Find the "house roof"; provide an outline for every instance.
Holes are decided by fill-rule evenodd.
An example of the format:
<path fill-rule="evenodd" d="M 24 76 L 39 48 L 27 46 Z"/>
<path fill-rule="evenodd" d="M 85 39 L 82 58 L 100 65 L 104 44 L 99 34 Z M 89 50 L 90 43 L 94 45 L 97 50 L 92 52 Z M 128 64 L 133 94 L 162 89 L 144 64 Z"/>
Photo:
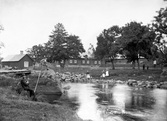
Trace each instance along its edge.
<path fill-rule="evenodd" d="M 8 61 L 12 62 L 21 60 L 26 54 L 16 54 L 14 55 L 9 55 L 2 60 L 2 62 L 8 62 Z"/>

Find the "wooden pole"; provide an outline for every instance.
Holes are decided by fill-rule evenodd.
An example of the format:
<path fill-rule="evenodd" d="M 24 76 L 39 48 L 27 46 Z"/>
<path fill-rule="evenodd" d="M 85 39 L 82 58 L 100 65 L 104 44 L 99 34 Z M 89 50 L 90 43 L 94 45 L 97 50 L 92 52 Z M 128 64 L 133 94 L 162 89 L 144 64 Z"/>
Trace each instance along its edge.
<path fill-rule="evenodd" d="M 38 85 L 41 74 L 42 73 L 42 69 L 43 65 L 42 64 L 41 70 L 38 76 L 37 82 L 35 87 L 34 92 L 35 93 Z"/>

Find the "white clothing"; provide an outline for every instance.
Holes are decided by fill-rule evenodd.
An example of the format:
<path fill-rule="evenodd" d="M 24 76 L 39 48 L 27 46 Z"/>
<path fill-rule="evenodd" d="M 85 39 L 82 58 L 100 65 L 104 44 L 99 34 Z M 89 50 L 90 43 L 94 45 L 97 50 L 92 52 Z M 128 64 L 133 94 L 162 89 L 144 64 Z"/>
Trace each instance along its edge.
<path fill-rule="evenodd" d="M 154 60 L 153 62 L 154 66 L 156 64 L 156 60 Z"/>
<path fill-rule="evenodd" d="M 90 79 L 90 74 L 88 74 L 86 75 L 87 79 Z"/>
<path fill-rule="evenodd" d="M 106 71 L 106 76 L 109 76 L 109 71 Z"/>
<path fill-rule="evenodd" d="M 103 77 L 107 76 L 103 73 L 102 76 Z"/>

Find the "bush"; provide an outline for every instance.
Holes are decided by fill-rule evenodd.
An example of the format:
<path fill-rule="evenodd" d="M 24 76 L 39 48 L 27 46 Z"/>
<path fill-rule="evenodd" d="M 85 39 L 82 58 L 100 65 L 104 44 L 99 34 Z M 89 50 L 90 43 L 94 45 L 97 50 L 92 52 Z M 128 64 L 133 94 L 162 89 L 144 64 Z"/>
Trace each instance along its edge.
<path fill-rule="evenodd" d="M 0 85 L 1 87 L 12 86 L 17 83 L 17 80 L 11 77 L 8 77 L 4 75 L 0 75 Z"/>

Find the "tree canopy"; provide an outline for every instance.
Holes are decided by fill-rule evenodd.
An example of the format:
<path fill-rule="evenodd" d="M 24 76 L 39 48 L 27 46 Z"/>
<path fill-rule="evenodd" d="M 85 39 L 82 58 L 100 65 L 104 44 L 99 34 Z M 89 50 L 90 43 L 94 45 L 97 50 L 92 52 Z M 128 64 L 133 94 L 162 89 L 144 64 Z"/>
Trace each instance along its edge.
<path fill-rule="evenodd" d="M 159 63 L 167 63 L 167 50 L 166 52 L 167 48 L 166 46 L 167 40 L 166 42 L 167 32 L 167 7 L 165 8 L 161 8 L 158 12 L 157 10 L 157 14 L 158 15 L 154 16 L 154 19 L 152 25 L 153 30 L 156 32 L 156 38 L 155 43 L 158 49 L 158 53 Z"/>
<path fill-rule="evenodd" d="M 106 63 L 107 62 L 109 61 L 113 63 L 113 61 L 116 56 L 117 56 L 119 48 L 118 49 L 117 43 L 116 41 L 118 36 L 119 36 L 121 31 L 119 27 L 117 26 L 113 26 L 108 29 L 106 30 L 105 28 L 103 31 L 97 38 L 97 45 L 95 53 L 95 57 L 100 59 L 104 59 Z M 114 65 L 113 64 L 113 69 L 114 69 Z"/>
<path fill-rule="evenodd" d="M 35 62 L 40 62 L 40 59 L 41 61 L 44 57 L 45 59 L 46 52 L 45 47 L 43 45 L 39 44 L 40 45 L 35 45 L 31 48 L 29 48 L 26 50 L 27 52 L 34 61 Z"/>
<path fill-rule="evenodd" d="M 139 61 L 139 56 L 142 56 L 149 60 L 153 58 L 155 50 L 156 50 L 154 43 L 155 37 L 155 33 L 150 27 L 134 21 L 134 22 L 127 23 L 126 25 L 121 28 L 117 26 L 113 26 L 107 30 L 103 30 L 103 31 L 97 38 L 96 56 L 102 59 L 110 59 L 114 60 L 114 58 L 116 58 L 118 53 L 124 55 L 128 62 L 132 62 L 134 65 L 136 60 L 137 61 L 139 66 L 139 64 L 138 59 Z"/>
<path fill-rule="evenodd" d="M 158 57 L 162 62 L 162 63 L 167 62 L 167 49 L 166 45 L 167 31 L 167 7 L 165 8 L 161 8 L 158 12 L 157 10 L 157 14 L 151 24 L 145 25 L 142 24 L 135 21 L 130 22 L 126 24 L 123 27 L 113 26 L 109 29 L 104 29 L 97 38 L 97 46 L 95 52 L 95 57 L 101 59 L 110 58 L 114 59 L 118 53 L 122 55 L 126 58 L 128 62 L 132 62 L 134 65 L 137 60 L 138 64 L 138 68 L 139 66 L 139 57 L 143 57 L 147 59 L 148 60 L 154 60 Z"/>
<path fill-rule="evenodd" d="M 45 58 L 46 58 L 48 62 L 53 62 L 58 61 L 62 68 L 63 67 L 64 67 L 66 60 L 67 60 L 71 58 L 80 58 L 80 54 L 84 52 L 85 52 L 83 45 L 81 42 L 81 41 L 78 36 L 74 35 L 68 35 L 68 34 L 65 29 L 63 25 L 64 24 L 59 23 L 58 24 L 54 26 L 54 29 L 49 37 L 49 39 L 46 43 L 45 42 L 43 47 L 40 43 L 40 45 L 35 45 L 31 48 L 26 51 L 29 53 L 38 63 L 40 59 Z"/>
<path fill-rule="evenodd" d="M 142 56 L 148 59 L 150 58 L 150 54 L 152 56 L 151 50 L 149 49 L 153 46 L 154 38 L 155 40 L 155 35 L 154 31 L 151 31 L 149 27 L 144 25 L 141 24 L 143 23 L 131 22 L 127 24 L 122 29 L 122 34 L 119 40 L 121 41 L 123 50 L 128 51 L 128 52 L 124 54 L 127 56 L 128 61 L 132 62 L 138 59 L 138 55 Z"/>
<path fill-rule="evenodd" d="M 114 65 L 113 61 L 117 56 L 119 54 L 123 55 L 127 60 L 127 62 L 132 62 L 134 65 L 137 60 L 138 66 L 139 68 L 139 57 L 143 57 L 147 59 L 148 60 L 153 60 L 157 58 L 157 57 L 164 61 L 163 62 L 167 61 L 167 56 L 166 58 L 167 53 L 166 40 L 165 40 L 167 36 L 167 8 L 161 8 L 157 13 L 158 15 L 154 17 L 154 19 L 152 23 L 147 25 L 142 25 L 144 24 L 134 21 L 130 22 L 126 24 L 122 27 L 115 25 L 107 29 L 104 29 L 97 37 L 97 45 L 95 49 L 92 44 L 88 51 L 92 58 L 93 57 L 94 57 L 98 59 L 102 59 L 106 62 L 108 61 L 112 63 L 114 70 Z M 32 57 L 36 58 L 36 62 L 37 61 L 43 57 L 47 58 L 48 62 L 53 62 L 58 61 L 61 65 L 65 64 L 65 61 L 71 58 L 80 58 L 80 54 L 84 52 L 85 52 L 83 45 L 80 40 L 79 36 L 73 35 L 69 35 L 62 24 L 58 22 L 58 24 L 54 26 L 54 29 L 49 37 L 49 41 L 47 41 L 44 46 L 40 45 L 42 44 L 33 46 L 32 48 L 28 50 L 29 54 L 34 56 Z"/>

